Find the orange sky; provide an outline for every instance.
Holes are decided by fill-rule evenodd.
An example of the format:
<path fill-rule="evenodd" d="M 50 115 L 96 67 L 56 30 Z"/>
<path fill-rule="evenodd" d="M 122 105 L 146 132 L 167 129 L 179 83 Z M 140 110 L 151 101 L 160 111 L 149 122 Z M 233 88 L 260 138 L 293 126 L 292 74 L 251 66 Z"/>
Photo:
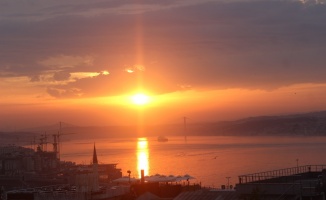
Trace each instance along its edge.
<path fill-rule="evenodd" d="M 144 122 L 150 124 L 169 124 L 182 123 L 182 116 L 190 117 L 189 122 L 196 122 L 226 120 L 237 119 L 250 116 L 267 115 L 274 115 L 314 111 L 323 109 L 325 105 L 324 101 L 325 97 L 324 89 L 326 85 L 308 84 L 286 87 L 271 91 L 237 89 L 215 90 L 193 90 L 150 96 L 150 100 L 148 104 L 138 106 L 131 101 L 131 93 L 113 97 L 98 97 L 82 99 L 55 99 L 48 97 L 31 97 L 31 95 L 21 95 L 21 102 L 15 98 L 9 103 L 10 95 L 8 99 L 1 102 L 3 116 L 0 122 L 8 129 L 16 130 L 23 127 L 32 127 L 62 121 L 78 125 L 133 125 L 138 123 L 138 118 L 141 112 L 144 118 Z"/>
<path fill-rule="evenodd" d="M 182 117 L 186 116 L 193 122 L 228 120 L 260 115 L 274 115 L 325 110 L 326 106 L 326 73 L 324 53 L 326 49 L 325 33 L 326 7 L 324 1 L 251 1 L 233 0 L 225 2 L 220 0 L 210 1 L 188 0 L 163 2 L 159 1 L 82 1 L 70 0 L 66 2 L 49 1 L 36 5 L 26 4 L 13 0 L 0 7 L 0 29 L 0 91 L 0 130 L 17 130 L 21 128 L 52 124 L 62 121 L 77 125 L 129 125 L 138 123 L 140 113 L 144 124 L 182 123 Z M 130 97 L 137 93 L 146 93 L 150 99 L 148 104 L 139 106 L 132 103 Z"/>

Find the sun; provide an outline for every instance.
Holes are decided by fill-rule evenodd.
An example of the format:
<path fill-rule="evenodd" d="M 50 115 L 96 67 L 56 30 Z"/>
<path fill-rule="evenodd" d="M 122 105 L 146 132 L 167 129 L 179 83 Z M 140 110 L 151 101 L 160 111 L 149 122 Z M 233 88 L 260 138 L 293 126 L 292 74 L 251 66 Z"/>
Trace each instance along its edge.
<path fill-rule="evenodd" d="M 146 95 L 141 93 L 140 93 L 133 95 L 131 98 L 132 103 L 138 105 L 143 105 L 148 104 L 150 99 L 149 96 Z"/>

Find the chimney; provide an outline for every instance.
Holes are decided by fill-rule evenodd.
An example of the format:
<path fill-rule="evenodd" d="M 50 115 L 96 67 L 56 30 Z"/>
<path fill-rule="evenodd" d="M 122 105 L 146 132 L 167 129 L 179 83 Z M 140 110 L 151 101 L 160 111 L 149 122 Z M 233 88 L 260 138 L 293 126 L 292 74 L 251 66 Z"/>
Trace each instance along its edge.
<path fill-rule="evenodd" d="M 142 168 L 141 173 L 141 184 L 144 184 L 144 170 Z"/>

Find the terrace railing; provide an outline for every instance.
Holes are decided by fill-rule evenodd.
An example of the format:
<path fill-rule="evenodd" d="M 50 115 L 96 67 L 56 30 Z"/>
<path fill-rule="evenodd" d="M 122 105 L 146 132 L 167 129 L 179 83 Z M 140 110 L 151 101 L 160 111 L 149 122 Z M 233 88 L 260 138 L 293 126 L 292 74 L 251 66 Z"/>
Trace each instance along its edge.
<path fill-rule="evenodd" d="M 300 176 L 300 174 L 311 172 L 320 172 L 324 169 L 326 169 L 326 165 L 306 165 L 304 166 L 300 166 L 289 168 L 282 169 L 269 171 L 256 173 L 251 174 L 241 175 L 239 177 L 239 184 L 258 182 L 260 182 L 266 180 L 278 178 L 283 177 L 293 177 Z"/>

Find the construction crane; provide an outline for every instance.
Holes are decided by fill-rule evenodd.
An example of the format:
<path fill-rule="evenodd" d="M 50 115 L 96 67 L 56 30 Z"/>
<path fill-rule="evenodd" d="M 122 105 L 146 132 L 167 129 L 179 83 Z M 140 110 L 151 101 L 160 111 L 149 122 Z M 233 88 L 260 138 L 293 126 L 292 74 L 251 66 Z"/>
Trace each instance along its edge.
<path fill-rule="evenodd" d="M 57 134 L 56 134 L 51 135 L 53 136 L 53 151 L 57 153 L 57 157 L 59 158 L 60 161 L 60 152 L 62 151 L 62 147 L 60 139 L 61 136 L 66 135 L 75 134 L 77 133 L 62 133 L 62 122 L 59 122 L 59 130 Z"/>
<path fill-rule="evenodd" d="M 44 136 L 42 133 L 40 140 L 39 138 L 40 142 L 40 147 L 42 151 L 47 151 L 47 143 L 48 145 L 47 139 L 47 135 L 45 131 Z M 44 147 L 45 144 L 45 149 Z"/>

